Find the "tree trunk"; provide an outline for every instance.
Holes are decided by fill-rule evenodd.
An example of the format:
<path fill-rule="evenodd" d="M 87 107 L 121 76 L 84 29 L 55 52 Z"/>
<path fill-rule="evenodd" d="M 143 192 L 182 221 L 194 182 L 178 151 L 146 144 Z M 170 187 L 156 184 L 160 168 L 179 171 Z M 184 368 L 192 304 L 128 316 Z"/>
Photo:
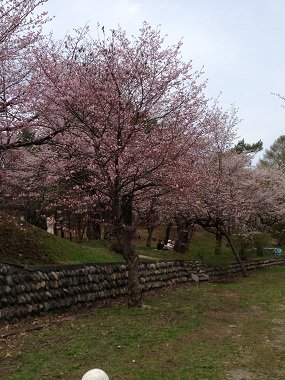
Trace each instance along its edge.
<path fill-rule="evenodd" d="M 82 229 L 79 242 L 81 243 L 83 241 L 85 232 L 86 224 L 85 224 Z"/>
<path fill-rule="evenodd" d="M 93 227 L 93 238 L 96 240 L 100 240 L 101 238 L 101 227 L 100 223 L 96 222 L 94 222 Z"/>
<path fill-rule="evenodd" d="M 188 248 L 191 243 L 192 239 L 192 238 L 194 234 L 195 229 L 195 225 L 194 223 L 190 225 L 188 233 Z"/>
<path fill-rule="evenodd" d="M 217 230 L 215 235 L 216 239 L 215 249 L 214 251 L 215 255 L 220 255 L 221 253 L 222 238 L 222 234 Z"/>
<path fill-rule="evenodd" d="M 121 231 L 117 235 L 118 244 L 122 247 L 123 253 L 122 253 L 127 263 L 128 271 L 128 307 L 142 307 L 142 293 L 140 281 L 139 276 L 139 257 L 134 251 L 131 245 L 131 242 L 129 238 L 129 231 Z"/>
<path fill-rule="evenodd" d="M 128 307 L 142 307 L 142 294 L 139 276 L 139 256 L 135 252 L 131 244 L 133 238 L 135 233 L 135 230 L 133 217 L 132 196 L 127 194 L 120 197 L 118 193 L 114 198 L 113 207 L 113 231 L 117 239 L 119 245 L 122 249 L 122 254 L 127 263 L 128 271 Z"/>
<path fill-rule="evenodd" d="M 71 218 L 69 213 L 67 218 L 68 220 L 69 239 L 70 241 L 74 240 L 72 238 L 71 223 Z"/>
<path fill-rule="evenodd" d="M 246 256 L 246 250 L 245 246 L 241 246 L 239 250 L 239 255 L 242 261 L 245 261 L 247 259 Z"/>
<path fill-rule="evenodd" d="M 113 228 L 114 226 L 110 224 L 105 223 L 104 226 L 103 235 L 103 239 L 106 240 L 111 240 L 114 234 L 113 233 L 114 229 Z"/>
<path fill-rule="evenodd" d="M 189 236 L 189 229 L 184 226 L 184 225 L 177 223 L 177 240 L 175 241 L 174 250 L 177 252 L 184 253 L 186 252 L 188 248 Z"/>
<path fill-rule="evenodd" d="M 81 238 L 82 226 L 82 217 L 81 215 L 77 215 L 76 220 L 76 235 L 75 239 L 77 242 L 81 242 Z"/>
<path fill-rule="evenodd" d="M 153 235 L 154 227 L 152 225 L 148 225 L 147 228 L 148 235 L 147 238 L 146 247 L 151 247 L 152 235 Z"/>
<path fill-rule="evenodd" d="M 100 240 L 101 238 L 101 224 L 93 220 L 88 220 L 87 225 L 86 234 L 88 239 L 91 240 Z"/>
<path fill-rule="evenodd" d="M 244 277 L 248 277 L 247 272 L 243 262 L 242 261 L 236 248 L 229 234 L 223 233 L 223 234 L 228 242 L 230 247 L 236 258 L 240 266 Z"/>
<path fill-rule="evenodd" d="M 170 235 L 172 226 L 172 223 L 168 223 L 166 228 L 164 242 L 166 245 L 169 239 L 170 239 Z"/>
<path fill-rule="evenodd" d="M 140 281 L 139 276 L 139 256 L 134 253 L 128 258 L 127 262 L 128 266 L 128 306 L 131 307 L 141 307 L 142 305 L 142 293 Z"/>

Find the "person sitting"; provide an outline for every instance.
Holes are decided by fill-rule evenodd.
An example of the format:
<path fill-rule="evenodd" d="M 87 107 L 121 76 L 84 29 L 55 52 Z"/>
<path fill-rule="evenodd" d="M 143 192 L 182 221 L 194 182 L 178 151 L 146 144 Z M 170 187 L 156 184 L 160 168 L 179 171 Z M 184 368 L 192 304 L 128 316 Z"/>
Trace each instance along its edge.
<path fill-rule="evenodd" d="M 161 240 L 159 240 L 157 244 L 157 250 L 162 250 L 164 247 L 164 242 Z"/>
<path fill-rule="evenodd" d="M 172 250 L 173 249 L 173 245 L 171 241 L 172 240 L 168 240 L 167 244 L 164 245 L 162 249 L 165 250 Z"/>
<path fill-rule="evenodd" d="M 167 245 L 166 245 L 170 251 L 171 250 L 172 250 L 174 246 L 174 243 L 170 240 L 168 240 Z"/>

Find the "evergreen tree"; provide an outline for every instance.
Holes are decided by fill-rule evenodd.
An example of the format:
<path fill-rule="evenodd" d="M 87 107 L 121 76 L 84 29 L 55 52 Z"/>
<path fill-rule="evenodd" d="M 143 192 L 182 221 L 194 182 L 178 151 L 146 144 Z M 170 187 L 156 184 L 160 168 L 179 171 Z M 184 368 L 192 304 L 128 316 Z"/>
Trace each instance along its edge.
<path fill-rule="evenodd" d="M 283 170 L 285 170 L 285 135 L 281 135 L 280 137 L 276 139 L 274 143 L 270 146 L 270 148 L 266 150 L 263 157 L 259 162 L 259 166 L 266 167 L 272 167 L 277 168 Z"/>

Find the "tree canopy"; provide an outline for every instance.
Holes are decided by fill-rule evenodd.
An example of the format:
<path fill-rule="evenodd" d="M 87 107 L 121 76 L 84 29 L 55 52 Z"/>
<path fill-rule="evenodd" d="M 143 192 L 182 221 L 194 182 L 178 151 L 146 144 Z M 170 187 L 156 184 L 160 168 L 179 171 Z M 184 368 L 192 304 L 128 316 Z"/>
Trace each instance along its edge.
<path fill-rule="evenodd" d="M 260 168 L 252 168 L 251 161 L 253 154 L 262 149 L 262 141 L 250 145 L 241 140 L 236 144 L 236 127 L 239 121 L 235 106 L 225 111 L 218 103 L 207 100 L 204 91 L 206 84 L 201 78 L 201 73 L 193 70 L 191 62 L 183 62 L 181 55 L 182 43 L 167 47 L 161 32 L 144 22 L 137 36 L 129 36 L 119 27 L 106 34 L 103 28 L 95 40 L 85 28 L 77 30 L 76 36 L 69 36 L 63 41 L 46 41 L 41 34 L 41 28 L 46 19 L 46 14 L 35 15 L 34 10 L 46 0 L 11 0 L 3 3 L 0 13 L 3 23 L 0 35 L 1 86 L 0 91 L 0 152 L 7 158 L 0 173 L 2 198 L 24 206 L 32 203 L 38 213 L 59 212 L 94 215 L 98 220 L 103 219 L 112 225 L 112 234 L 116 238 L 128 266 L 129 286 L 129 306 L 141 304 L 141 293 L 138 268 L 139 258 L 131 244 L 139 217 L 147 222 L 150 229 L 161 220 L 187 228 L 194 223 L 225 237 L 240 261 L 232 240 L 234 231 L 251 231 L 264 225 L 270 226 L 284 217 L 285 186 L 283 177 L 285 136 L 281 136 L 264 155 Z"/>
<path fill-rule="evenodd" d="M 237 153 L 246 152 L 251 153 L 255 153 L 260 152 L 263 148 L 263 144 L 261 140 L 258 141 L 258 142 L 250 144 L 245 142 L 243 138 L 242 140 L 239 140 L 237 144 L 234 147 Z"/>
<path fill-rule="evenodd" d="M 265 151 L 263 158 L 259 160 L 259 165 L 263 167 L 273 167 L 280 169 L 284 171 L 285 169 L 285 135 L 280 135 L 282 136 L 278 137 L 270 147 L 270 148 Z"/>

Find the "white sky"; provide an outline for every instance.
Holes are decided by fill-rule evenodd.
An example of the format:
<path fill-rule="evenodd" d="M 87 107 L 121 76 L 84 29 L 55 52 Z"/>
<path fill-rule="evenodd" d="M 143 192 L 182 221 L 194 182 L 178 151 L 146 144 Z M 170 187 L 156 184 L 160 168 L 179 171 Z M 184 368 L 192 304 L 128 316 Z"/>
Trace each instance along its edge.
<path fill-rule="evenodd" d="M 285 109 L 282 108 L 280 99 L 270 94 L 273 92 L 285 95 L 285 68 L 284 63 L 285 53 L 284 49 L 285 31 L 285 0 L 49 0 L 45 7 L 51 16 L 56 16 L 47 27 L 48 31 L 53 31 L 55 38 L 61 38 L 76 28 L 88 24 L 96 37 L 97 22 L 106 29 L 116 28 L 118 24 L 130 34 L 136 34 L 143 21 L 147 21 L 154 27 L 160 26 L 162 33 L 168 36 L 166 42 L 171 45 L 183 38 L 183 59 L 192 60 L 194 69 L 199 70 L 204 66 L 204 77 L 208 79 L 206 95 L 215 98 L 221 91 L 220 102 L 226 110 L 233 102 L 239 109 L 239 116 L 242 120 L 239 126 L 239 136 L 250 143 L 262 140 L 266 149 L 282 134 L 285 134 Z"/>

